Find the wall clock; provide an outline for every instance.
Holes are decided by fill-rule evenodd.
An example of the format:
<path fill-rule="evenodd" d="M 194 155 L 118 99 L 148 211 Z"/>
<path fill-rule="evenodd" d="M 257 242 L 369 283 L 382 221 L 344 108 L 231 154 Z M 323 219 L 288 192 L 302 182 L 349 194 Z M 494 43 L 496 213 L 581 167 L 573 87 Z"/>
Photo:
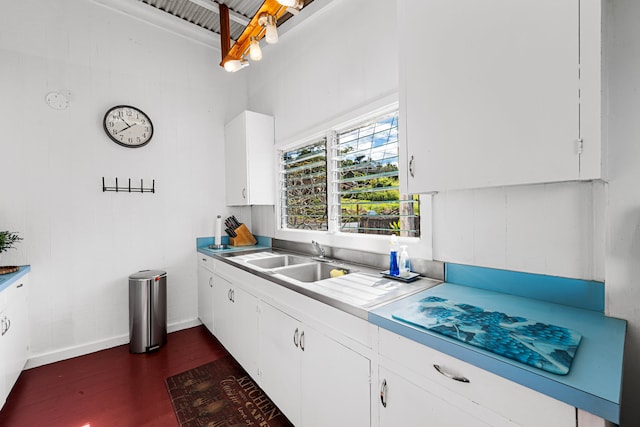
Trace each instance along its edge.
<path fill-rule="evenodd" d="M 122 146 L 130 148 L 137 148 L 146 145 L 151 139 L 153 135 L 153 125 L 149 117 L 139 109 L 135 107 L 124 105 L 119 105 L 109 109 L 104 116 L 103 125 L 105 131 L 111 140 Z"/>

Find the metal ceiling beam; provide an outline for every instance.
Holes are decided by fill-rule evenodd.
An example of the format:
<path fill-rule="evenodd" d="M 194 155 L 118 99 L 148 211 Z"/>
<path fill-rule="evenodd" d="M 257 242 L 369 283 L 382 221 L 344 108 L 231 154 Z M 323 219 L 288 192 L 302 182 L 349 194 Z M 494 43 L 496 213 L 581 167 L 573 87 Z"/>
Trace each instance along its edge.
<path fill-rule="evenodd" d="M 215 13 L 220 15 L 219 4 L 212 0 L 189 0 L 190 2 L 202 7 Z M 251 21 L 248 18 L 236 12 L 229 10 L 229 19 L 242 25 L 242 26 L 246 26 Z"/>

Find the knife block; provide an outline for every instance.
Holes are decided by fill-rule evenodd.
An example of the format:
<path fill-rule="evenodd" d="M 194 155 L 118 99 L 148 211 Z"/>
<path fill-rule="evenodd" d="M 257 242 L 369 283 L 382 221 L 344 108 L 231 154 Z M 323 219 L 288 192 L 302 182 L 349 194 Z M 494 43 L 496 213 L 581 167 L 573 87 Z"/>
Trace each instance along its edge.
<path fill-rule="evenodd" d="M 258 242 L 246 226 L 244 224 L 240 224 L 240 226 L 233 231 L 238 235 L 235 237 L 230 237 L 229 240 L 231 246 L 249 246 L 254 245 Z"/>

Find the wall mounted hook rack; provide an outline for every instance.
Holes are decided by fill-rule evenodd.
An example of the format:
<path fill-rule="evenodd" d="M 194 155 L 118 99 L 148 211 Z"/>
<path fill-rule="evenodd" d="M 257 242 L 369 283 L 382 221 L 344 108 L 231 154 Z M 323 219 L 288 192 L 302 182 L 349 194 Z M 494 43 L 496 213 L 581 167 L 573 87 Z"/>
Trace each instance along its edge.
<path fill-rule="evenodd" d="M 105 177 L 102 177 L 102 191 L 105 192 L 109 191 L 114 192 L 130 192 L 149 193 L 155 193 L 155 179 L 152 180 L 152 186 L 149 188 L 145 188 L 144 185 L 143 179 L 140 179 L 140 187 L 131 187 L 131 178 L 128 179 L 128 184 L 125 186 L 119 186 L 118 179 L 116 176 L 115 181 L 115 186 L 105 186 Z"/>

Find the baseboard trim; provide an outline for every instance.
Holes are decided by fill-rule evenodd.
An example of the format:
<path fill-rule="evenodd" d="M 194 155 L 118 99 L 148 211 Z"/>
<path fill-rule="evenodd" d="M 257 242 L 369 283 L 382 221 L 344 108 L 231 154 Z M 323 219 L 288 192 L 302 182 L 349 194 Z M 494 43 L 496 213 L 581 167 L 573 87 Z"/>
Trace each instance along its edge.
<path fill-rule="evenodd" d="M 127 334 L 79 345 L 56 350 L 50 352 L 33 355 L 28 359 L 24 368 L 25 370 L 61 361 L 126 344 L 129 342 L 129 335 Z M 202 324 L 200 320 L 196 318 L 170 324 L 167 327 L 167 332 L 169 333 L 197 326 Z"/>

